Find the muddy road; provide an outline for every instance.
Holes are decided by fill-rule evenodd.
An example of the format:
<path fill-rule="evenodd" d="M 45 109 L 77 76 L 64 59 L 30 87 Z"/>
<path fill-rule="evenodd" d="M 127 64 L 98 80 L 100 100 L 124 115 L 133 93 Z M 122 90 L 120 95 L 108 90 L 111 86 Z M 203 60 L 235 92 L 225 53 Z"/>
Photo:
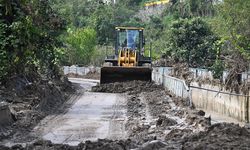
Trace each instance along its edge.
<path fill-rule="evenodd" d="M 71 83 L 77 83 L 82 88 L 80 96 L 74 97 L 66 103 L 65 107 L 60 109 L 65 109 L 64 112 L 54 115 L 50 115 L 43 119 L 40 124 L 34 128 L 32 135 L 45 140 L 49 140 L 54 143 L 61 144 L 77 145 L 88 140 L 92 141 L 96 141 L 98 139 L 110 139 L 115 140 L 126 139 L 126 133 L 125 129 L 126 115 L 127 110 L 126 107 L 126 95 L 124 94 L 92 92 L 90 91 L 92 87 L 96 85 L 99 81 L 98 80 L 70 78 Z"/>
<path fill-rule="evenodd" d="M 250 133 L 248 127 L 241 127 L 235 124 L 221 123 L 211 124 L 211 118 L 206 116 L 205 112 L 191 108 L 187 104 L 188 100 L 177 98 L 160 86 L 147 82 L 135 81 L 124 83 L 118 83 L 102 85 L 98 85 L 98 81 L 71 78 L 70 81 L 76 83 L 79 87 L 79 92 L 75 95 L 62 106 L 56 114 L 49 115 L 42 120 L 28 135 L 24 135 L 22 139 L 17 139 L 13 136 L 12 140 L 5 141 L 5 145 L 10 146 L 10 148 L 0 146 L 0 149 L 14 149 L 23 147 L 27 149 L 68 149 L 72 150 L 81 149 L 94 149 L 98 150 L 119 149 L 151 149 L 245 149 L 250 149 Z"/>
<path fill-rule="evenodd" d="M 96 93 L 89 92 L 85 92 L 68 110 L 65 114 L 60 114 L 56 116 L 49 116 L 44 119 L 33 131 L 42 136 L 43 139 L 52 141 L 53 143 L 57 143 L 73 145 L 77 145 L 81 142 L 84 142 L 88 140 L 95 141 L 98 139 L 111 139 L 115 140 L 122 139 L 126 139 L 125 123 L 126 119 L 126 97 L 122 94 Z"/>

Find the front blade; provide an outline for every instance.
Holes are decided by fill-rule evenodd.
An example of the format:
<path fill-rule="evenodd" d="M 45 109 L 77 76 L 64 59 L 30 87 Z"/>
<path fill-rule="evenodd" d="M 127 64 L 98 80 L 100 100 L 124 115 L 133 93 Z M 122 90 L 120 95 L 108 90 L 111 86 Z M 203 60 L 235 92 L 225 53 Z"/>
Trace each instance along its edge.
<path fill-rule="evenodd" d="M 101 76 L 100 83 L 102 84 L 106 83 L 121 82 L 131 81 L 135 80 L 146 81 L 151 81 L 151 78 L 152 68 L 148 67 L 120 67 L 114 66 L 116 67 L 102 67 L 101 70 Z"/>

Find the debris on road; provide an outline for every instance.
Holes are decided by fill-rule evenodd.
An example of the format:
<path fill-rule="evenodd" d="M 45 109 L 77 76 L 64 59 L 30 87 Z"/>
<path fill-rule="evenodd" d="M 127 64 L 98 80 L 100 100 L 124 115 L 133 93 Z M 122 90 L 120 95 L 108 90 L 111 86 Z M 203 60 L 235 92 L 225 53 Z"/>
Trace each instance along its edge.
<path fill-rule="evenodd" d="M 175 97 L 161 87 L 152 83 L 137 81 L 130 82 L 116 83 L 100 85 L 92 88 L 93 91 L 104 92 L 116 92 L 120 93 L 124 92 L 128 92 L 127 110 L 128 120 L 126 126 L 129 136 L 129 138 L 136 142 L 139 149 L 146 149 L 144 142 L 148 143 L 151 141 L 158 139 L 166 144 L 163 149 L 208 149 L 206 148 L 214 149 L 218 149 L 222 147 L 227 149 L 231 148 L 233 149 L 240 145 L 241 142 L 245 143 L 241 147 L 244 149 L 250 146 L 249 141 L 250 135 L 246 128 L 240 127 L 237 125 L 224 123 L 211 126 L 211 117 L 205 118 L 205 112 L 201 110 L 197 110 L 189 107 L 189 100 Z M 238 140 L 231 141 L 235 138 Z M 216 138 L 219 138 L 217 142 Z"/>
<path fill-rule="evenodd" d="M 163 87 L 155 84 L 153 82 L 135 81 L 130 81 L 128 82 L 119 82 L 104 84 L 99 85 L 92 87 L 92 91 L 94 92 L 98 92 L 115 93 L 123 93 L 128 92 L 130 94 L 135 94 L 143 92 L 152 91 L 160 89 L 163 89 Z"/>
<path fill-rule="evenodd" d="M 196 133 L 192 133 L 192 130 L 184 129 L 177 129 L 173 130 L 166 136 L 165 140 L 153 140 L 139 144 L 135 141 L 129 139 L 125 140 L 116 140 L 116 141 L 105 139 L 100 139 L 94 142 L 88 141 L 81 143 L 76 146 L 71 146 L 63 144 L 54 144 L 49 141 L 39 140 L 31 144 L 27 144 L 23 146 L 21 145 L 15 145 L 11 147 L 1 146 L 0 147 L 1 150 L 18 150 L 16 149 L 40 150 L 44 149 L 49 150 L 77 150 L 81 149 L 90 150 L 108 150 L 112 149 L 117 150 L 115 149 L 126 150 L 132 149 L 141 150 L 148 150 L 171 149 L 188 149 L 186 150 L 193 149 L 249 149 L 250 144 L 250 134 L 247 129 L 234 124 L 224 123 L 215 124 L 210 127 L 205 131 Z"/>
<path fill-rule="evenodd" d="M 162 149 L 248 149 L 250 146 L 250 134 L 249 129 L 238 125 L 226 123 L 222 123 L 211 125 L 211 117 L 205 118 L 205 112 L 201 110 L 197 110 L 189 107 L 189 100 L 185 99 L 177 98 L 162 87 L 153 83 L 138 81 L 129 82 L 105 84 L 92 87 L 92 91 L 96 92 L 117 93 L 126 93 L 127 103 L 125 106 L 127 111 L 127 119 L 125 125 L 125 131 L 126 129 L 128 139 L 119 140 L 105 139 L 94 141 L 86 141 L 75 146 L 71 146 L 63 144 L 54 144 L 49 141 L 42 140 L 23 145 L 16 145 L 12 147 L 0 147 L 0 149 L 13 150 L 18 148 L 21 149 L 60 149 L 64 150 L 91 149 L 95 150 L 118 149 L 124 150 L 131 149 L 141 150 Z M 28 117 L 32 119 L 32 115 Z"/>
<path fill-rule="evenodd" d="M 195 149 L 193 148 L 200 149 L 249 149 L 250 147 L 250 132 L 245 128 L 241 127 L 238 125 L 231 123 L 218 123 L 220 124 L 215 124 L 209 127 L 206 131 L 202 132 L 189 136 L 185 137 L 183 141 L 183 148 L 186 149 Z"/>
<path fill-rule="evenodd" d="M 104 139 L 99 139 L 99 140 L 94 142 L 90 141 L 87 141 L 76 146 L 71 146 L 64 144 L 54 144 L 50 141 L 42 140 L 35 141 L 34 143 L 30 144 L 26 144 L 25 146 L 19 145 L 15 145 L 11 147 L 1 146 L 0 147 L 1 150 L 23 150 L 21 149 L 30 150 L 83 150 L 81 149 L 88 150 L 126 150 L 130 149 L 135 148 L 134 143 L 130 140 L 123 140 L 115 141 Z"/>
<path fill-rule="evenodd" d="M 81 75 L 73 73 L 71 73 L 67 74 L 67 77 L 72 78 L 77 78 L 92 79 L 99 80 L 100 78 L 100 73 L 96 71 L 91 71 L 89 72 L 85 75 Z"/>
<path fill-rule="evenodd" d="M 17 76 L 9 80 L 6 87 L 3 87 L 0 96 L 2 98 L 0 101 L 3 101 L 8 104 L 11 111 L 11 114 L 15 121 L 8 127 L 0 125 L 0 144 L 4 140 L 14 137 L 17 139 L 22 139 L 24 135 L 27 135 L 31 131 L 34 126 L 40 122 L 46 115 L 54 113 L 68 98 L 70 94 L 74 93 L 75 90 L 72 84 L 68 80 L 67 78 L 63 77 L 60 79 L 51 81 L 47 80 L 44 80 L 40 78 L 29 78 L 29 80 L 23 76 Z"/>

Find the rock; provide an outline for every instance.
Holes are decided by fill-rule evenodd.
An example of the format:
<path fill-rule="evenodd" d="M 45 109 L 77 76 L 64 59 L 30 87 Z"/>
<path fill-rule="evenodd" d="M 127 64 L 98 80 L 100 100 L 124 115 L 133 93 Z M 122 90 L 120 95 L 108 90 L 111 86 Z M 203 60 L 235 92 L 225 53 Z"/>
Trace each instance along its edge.
<path fill-rule="evenodd" d="M 12 117 L 8 104 L 5 102 L 1 102 L 0 105 L 0 126 L 7 126 L 11 125 L 14 121 L 12 118 Z"/>
<path fill-rule="evenodd" d="M 161 148 L 165 147 L 167 144 L 163 142 L 158 140 L 154 140 L 154 141 L 149 142 L 142 145 L 142 147 L 137 150 L 159 150 Z"/>
<path fill-rule="evenodd" d="M 178 123 L 173 119 L 165 117 L 167 116 L 162 115 L 160 116 L 159 117 L 156 123 L 157 126 L 165 127 L 168 126 L 172 126 Z"/>
<path fill-rule="evenodd" d="M 196 113 L 201 116 L 205 116 L 205 112 L 202 110 L 200 110 Z"/>

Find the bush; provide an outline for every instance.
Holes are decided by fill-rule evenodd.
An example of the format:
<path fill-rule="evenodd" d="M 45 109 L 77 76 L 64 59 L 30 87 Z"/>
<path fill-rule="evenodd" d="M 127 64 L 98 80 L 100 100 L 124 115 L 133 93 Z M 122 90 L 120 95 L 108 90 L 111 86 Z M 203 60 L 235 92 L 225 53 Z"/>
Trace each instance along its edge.
<path fill-rule="evenodd" d="M 164 53 L 169 54 L 170 54 L 173 59 L 177 62 L 184 62 L 189 63 L 190 66 L 195 67 L 200 67 L 211 66 L 215 60 L 216 58 L 216 51 L 214 45 L 218 38 L 215 36 L 206 22 L 199 18 L 195 18 L 190 20 L 184 19 L 179 20 L 173 23 L 170 28 L 169 32 L 165 32 L 169 35 L 166 36 L 166 48 L 164 52 Z"/>
<path fill-rule="evenodd" d="M 79 64 L 86 65 L 90 63 L 91 59 L 95 52 L 95 47 L 97 43 L 96 34 L 95 30 L 88 28 L 85 29 L 81 28 L 75 29 L 73 30 L 69 28 L 67 38 L 66 36 L 65 41 L 67 45 L 66 51 L 67 59 L 70 64 Z"/>
<path fill-rule="evenodd" d="M 0 68 L 0 79 L 7 75 L 8 64 L 7 59 L 7 54 L 6 49 L 4 49 L 5 47 L 8 43 L 7 37 L 5 37 L 6 28 L 7 28 L 6 24 L 2 23 L 0 23 L 0 65 L 1 63 Z"/>

